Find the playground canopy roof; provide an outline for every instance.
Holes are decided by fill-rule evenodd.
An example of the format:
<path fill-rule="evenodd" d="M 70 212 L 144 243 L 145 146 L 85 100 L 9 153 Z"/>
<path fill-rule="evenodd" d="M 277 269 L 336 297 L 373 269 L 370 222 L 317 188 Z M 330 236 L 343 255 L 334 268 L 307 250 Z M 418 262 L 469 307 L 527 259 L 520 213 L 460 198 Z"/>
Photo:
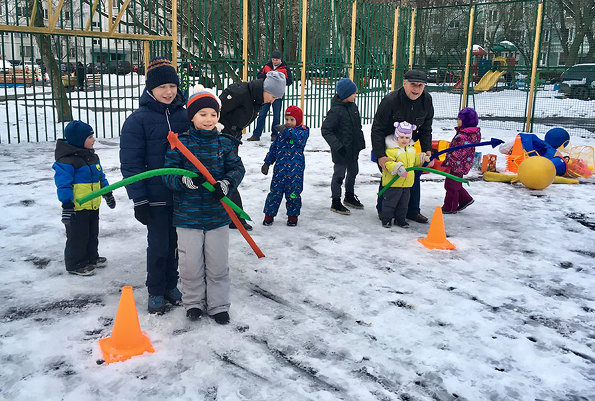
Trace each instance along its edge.
<path fill-rule="evenodd" d="M 473 47 L 472 54 L 478 56 L 488 55 L 485 49 L 479 45 L 475 45 L 474 43 Z"/>
<path fill-rule="evenodd" d="M 491 50 L 494 52 L 515 51 L 518 50 L 516 46 L 512 42 L 508 41 L 502 41 L 497 44 L 491 47 Z"/>

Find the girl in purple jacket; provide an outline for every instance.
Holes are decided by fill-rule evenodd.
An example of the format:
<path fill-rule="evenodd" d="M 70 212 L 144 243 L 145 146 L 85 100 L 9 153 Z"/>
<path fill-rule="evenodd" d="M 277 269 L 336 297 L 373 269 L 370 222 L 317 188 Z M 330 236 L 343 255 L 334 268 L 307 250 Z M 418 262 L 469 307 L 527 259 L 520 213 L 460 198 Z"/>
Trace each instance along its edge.
<path fill-rule="evenodd" d="M 464 108 L 458 114 L 458 126 L 455 128 L 456 134 L 450 144 L 451 147 L 480 142 L 481 138 L 480 128 L 478 126 L 478 116 L 476 112 L 473 108 Z M 445 184 L 446 194 L 442 208 L 442 212 L 446 214 L 454 214 L 472 204 L 475 201 L 463 187 L 462 183 L 446 177 Z M 475 147 L 468 147 L 448 153 L 442 166 L 448 167 L 453 175 L 462 177 L 469 172 L 472 165 L 475 153 Z"/>

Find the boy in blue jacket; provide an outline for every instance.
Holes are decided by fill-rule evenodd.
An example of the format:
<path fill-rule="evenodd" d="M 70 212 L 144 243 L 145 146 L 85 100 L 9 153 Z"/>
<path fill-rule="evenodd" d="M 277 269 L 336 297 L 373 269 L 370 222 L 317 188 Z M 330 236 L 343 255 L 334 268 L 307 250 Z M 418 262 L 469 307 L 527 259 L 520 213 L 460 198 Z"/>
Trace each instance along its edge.
<path fill-rule="evenodd" d="M 216 126 L 219 119 L 220 106 L 218 98 L 213 94 L 205 90 L 200 90 L 191 96 L 187 104 L 188 119 L 194 124 L 189 131 L 180 135 L 179 139 L 204 165 L 217 181 L 214 185 L 215 190 L 211 193 L 201 185 L 206 180 L 191 162 L 183 155 L 175 149 L 169 149 L 166 154 L 165 167 L 180 168 L 198 173 L 199 177 L 173 176 L 163 176 L 164 183 L 173 191 L 174 204 L 173 225 L 177 228 L 179 261 L 183 305 L 190 320 L 198 320 L 205 312 L 219 324 L 229 324 L 230 284 L 228 258 L 230 219 L 220 201 L 226 195 L 240 184 L 245 172 L 243 164 L 237 153 L 238 140 L 231 136 L 218 133 Z"/>
<path fill-rule="evenodd" d="M 64 254 L 66 269 L 69 273 L 82 276 L 93 275 L 96 267 L 102 267 L 106 265 L 107 259 L 98 255 L 99 211 L 101 197 L 96 198 L 81 205 L 73 203 L 75 200 L 110 184 L 105 176 L 98 157 L 93 148 L 95 141 L 93 129 L 87 123 L 77 120 L 69 123 L 65 128 L 64 133 L 65 139 L 58 139 L 56 144 L 55 155 L 56 162 L 51 167 L 56 171 L 54 176 L 58 198 L 62 204 L 62 222 L 65 226 L 67 239 Z M 116 204 L 113 194 L 109 192 L 103 196 L 109 206 L 112 210 Z"/>
<path fill-rule="evenodd" d="M 286 200 L 286 206 L 288 218 L 287 226 L 296 226 L 301 207 L 301 194 L 303 187 L 303 182 L 305 165 L 304 150 L 309 134 L 309 128 L 302 124 L 303 112 L 299 107 L 291 105 L 285 111 L 286 122 L 284 127 L 280 126 L 274 128 L 279 133 L 271 145 L 269 151 L 266 156 L 261 171 L 265 175 L 267 175 L 271 164 L 275 164 L 269 193 L 266 200 L 264 208 L 265 217 L 263 224 L 268 227 L 273 224 L 274 218 L 277 214 L 280 204 L 284 195 Z"/>
<path fill-rule="evenodd" d="M 139 101 L 139 108 L 128 117 L 122 126 L 120 142 L 120 153 L 121 173 L 124 178 L 150 170 L 163 167 L 168 144 L 167 135 L 170 130 L 176 133 L 186 132 L 190 127 L 185 108 L 185 99 L 179 89 L 179 78 L 170 61 L 162 57 L 158 57 L 151 60 L 147 69 L 146 80 L 146 87 Z M 142 224 L 147 226 L 147 269 L 148 309 L 149 313 L 163 313 L 166 309 L 165 301 L 175 305 L 181 303 L 181 294 L 177 287 L 178 277 L 177 242 L 176 231 L 172 224 L 173 213 L 172 194 L 160 177 L 152 177 L 126 186 L 128 197 L 134 201 L 134 216 Z"/>

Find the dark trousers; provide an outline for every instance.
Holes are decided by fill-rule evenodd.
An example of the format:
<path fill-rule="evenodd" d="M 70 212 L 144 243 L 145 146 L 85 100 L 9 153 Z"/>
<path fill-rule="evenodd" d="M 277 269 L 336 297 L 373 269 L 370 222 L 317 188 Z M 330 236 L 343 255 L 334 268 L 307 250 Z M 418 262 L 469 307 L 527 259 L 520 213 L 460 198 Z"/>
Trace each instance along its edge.
<path fill-rule="evenodd" d="M 405 219 L 408 209 L 408 205 L 410 197 L 410 187 L 390 187 L 383 193 L 382 214 L 382 222 L 385 223 L 389 222 L 394 218 L 400 223 L 405 221 Z"/>
<path fill-rule="evenodd" d="M 257 124 L 254 131 L 252 133 L 253 136 L 260 138 L 264 129 L 265 123 L 266 118 L 270 109 L 271 105 L 270 103 L 264 103 L 261 108 L 258 115 L 257 120 Z M 271 132 L 273 136 L 277 134 L 273 127 L 280 124 L 280 119 L 283 100 L 281 99 L 277 99 L 272 103 L 273 111 L 273 120 L 271 126 Z"/>
<path fill-rule="evenodd" d="M 444 187 L 446 191 L 443 207 L 442 206 L 443 210 L 452 211 L 456 211 L 461 206 L 467 205 L 473 198 L 469 194 L 463 187 L 461 182 L 456 181 L 449 178 L 445 179 Z M 458 175 L 456 176 L 463 177 Z"/>
<path fill-rule="evenodd" d="M 410 189 L 410 193 L 407 214 L 407 216 L 414 216 L 420 213 L 420 181 L 421 171 L 415 171 L 415 178 L 413 186 Z M 377 198 L 377 204 L 376 206 L 378 213 L 382 214 L 382 205 L 384 194 Z M 379 185 L 379 192 L 383 187 L 382 178 Z M 382 167 L 378 166 L 380 171 L 382 172 Z"/>
<path fill-rule="evenodd" d="M 146 284 L 149 295 L 164 295 L 165 292 L 177 286 L 178 278 L 177 237 L 176 231 L 172 224 L 173 216 L 173 206 L 151 206 L 147 228 L 148 232 L 147 237 L 147 277 Z"/>
<path fill-rule="evenodd" d="M 333 174 L 331 182 L 331 192 L 332 198 L 341 198 L 341 189 L 344 179 L 345 181 L 345 193 L 354 193 L 355 180 L 359 171 L 358 158 L 353 159 L 345 164 L 334 164 L 333 170 Z"/>
<path fill-rule="evenodd" d="M 64 254 L 65 265 L 67 271 L 72 271 L 87 266 L 90 262 L 95 261 L 98 257 L 99 210 L 81 210 L 76 212 L 74 217 L 70 224 L 65 226 L 67 239 Z"/>

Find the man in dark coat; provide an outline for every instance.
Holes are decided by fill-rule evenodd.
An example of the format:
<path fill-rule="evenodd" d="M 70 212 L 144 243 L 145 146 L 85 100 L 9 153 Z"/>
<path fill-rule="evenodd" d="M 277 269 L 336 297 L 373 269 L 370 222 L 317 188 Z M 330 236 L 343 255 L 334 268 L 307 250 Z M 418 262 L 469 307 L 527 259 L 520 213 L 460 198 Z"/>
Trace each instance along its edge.
<path fill-rule="evenodd" d="M 285 90 L 286 82 L 285 75 L 277 71 L 269 71 L 264 79 L 257 79 L 252 81 L 235 83 L 230 85 L 220 94 L 221 106 L 220 117 L 219 121 L 224 127 L 222 132 L 241 140 L 243 130 L 256 119 L 257 115 L 263 104 L 267 103 L 270 104 L 283 96 Z M 242 208 L 242 200 L 237 188 L 228 195 L 231 200 Z M 239 219 L 247 230 L 251 230 L 253 228 L 243 219 Z M 232 222 L 229 228 L 236 228 Z"/>
<path fill-rule="evenodd" d="M 85 89 L 86 68 L 80 61 L 78 62 L 77 63 L 76 70 L 76 74 L 78 86 L 79 90 L 81 91 Z"/>
<path fill-rule="evenodd" d="M 269 71 L 277 71 L 283 73 L 286 78 L 286 86 L 290 86 L 293 81 L 292 74 L 286 63 L 282 59 L 281 51 L 277 50 L 274 50 L 271 55 L 271 61 L 267 63 L 257 75 L 257 78 L 264 79 Z M 270 103 L 264 103 L 259 112 L 256 128 L 254 130 L 251 137 L 246 140 L 250 141 L 259 141 L 264 128 L 266 118 L 270 109 L 271 105 Z M 271 127 L 271 139 L 274 139 L 278 132 L 276 131 L 275 127 L 280 124 L 280 119 L 283 100 L 282 98 L 278 98 L 272 103 L 273 111 L 273 121 Z"/>
<path fill-rule="evenodd" d="M 371 130 L 371 138 L 373 155 L 382 171 L 388 158 L 385 153 L 385 137 L 394 133 L 394 122 L 406 121 L 417 126 L 412 138 L 414 142 L 419 140 L 422 151 L 431 157 L 432 127 L 434 112 L 431 95 L 424 90 L 427 82 L 427 75 L 423 71 L 411 70 L 405 73 L 403 84 L 401 88 L 386 95 L 382 100 L 375 114 Z M 427 223 L 428 219 L 420 213 L 420 172 L 416 172 L 415 181 L 412 188 L 408 207 L 407 218 L 420 223 Z M 378 197 L 377 209 L 380 216 L 382 201 L 382 197 Z"/>

